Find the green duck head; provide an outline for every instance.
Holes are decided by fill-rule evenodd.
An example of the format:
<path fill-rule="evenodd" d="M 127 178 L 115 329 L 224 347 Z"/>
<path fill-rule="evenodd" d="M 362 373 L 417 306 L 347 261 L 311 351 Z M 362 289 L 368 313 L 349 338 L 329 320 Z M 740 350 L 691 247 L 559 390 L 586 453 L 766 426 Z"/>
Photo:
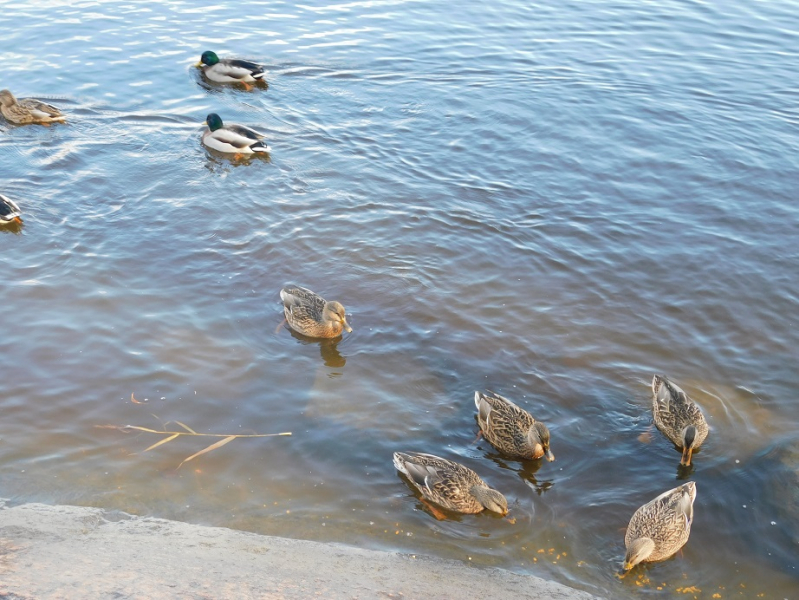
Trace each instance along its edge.
<path fill-rule="evenodd" d="M 219 59 L 217 55 L 212 51 L 206 51 L 202 53 L 199 64 L 202 65 L 202 64 L 210 66 L 219 63 Z"/>
<path fill-rule="evenodd" d="M 223 127 L 223 122 L 221 118 L 218 114 L 214 113 L 210 113 L 206 118 L 205 124 L 209 127 L 210 131 L 215 131 Z"/>

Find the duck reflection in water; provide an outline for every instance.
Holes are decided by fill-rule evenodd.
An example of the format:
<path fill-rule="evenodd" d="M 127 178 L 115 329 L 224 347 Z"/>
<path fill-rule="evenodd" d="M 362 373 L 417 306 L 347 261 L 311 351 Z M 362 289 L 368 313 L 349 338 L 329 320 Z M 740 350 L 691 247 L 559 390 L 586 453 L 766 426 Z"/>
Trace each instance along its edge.
<path fill-rule="evenodd" d="M 0 222 L 0 233 L 11 233 L 19 235 L 21 234 L 24 227 L 24 224 L 21 222 L 12 222 L 8 223 Z"/>
<path fill-rule="evenodd" d="M 681 464 L 677 466 L 677 471 L 676 480 L 687 480 L 692 477 L 695 471 L 694 463 L 687 465 L 683 465 Z"/>
<path fill-rule="evenodd" d="M 300 341 L 305 345 L 311 345 L 315 344 L 319 346 L 321 358 L 326 366 L 332 368 L 343 368 L 346 363 L 346 358 L 339 353 L 337 346 L 342 340 L 341 336 L 330 339 L 322 339 L 309 337 L 298 333 L 289 327 L 285 327 L 294 338 Z M 281 325 L 285 326 L 285 320 Z"/>
<path fill-rule="evenodd" d="M 536 491 L 539 496 L 550 489 L 554 483 L 551 479 L 539 481 L 535 475 L 544 463 L 540 460 L 521 460 L 517 462 L 519 468 L 509 465 L 506 459 L 501 454 L 488 452 L 485 457 L 495 462 L 500 468 L 516 472 L 520 478 Z"/>

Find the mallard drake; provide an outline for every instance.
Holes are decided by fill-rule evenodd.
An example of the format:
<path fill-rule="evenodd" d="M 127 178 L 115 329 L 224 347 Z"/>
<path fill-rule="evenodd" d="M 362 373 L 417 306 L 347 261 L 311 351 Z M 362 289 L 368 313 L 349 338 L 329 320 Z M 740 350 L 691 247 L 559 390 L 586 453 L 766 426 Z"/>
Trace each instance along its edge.
<path fill-rule="evenodd" d="M 65 122 L 65 118 L 57 108 L 43 102 L 29 98 L 25 98 L 17 100 L 9 90 L 5 89 L 0 92 L 0 111 L 5 118 L 10 122 L 16 124 L 39 124 L 48 125 L 54 122 Z"/>
<path fill-rule="evenodd" d="M 700 447 L 708 435 L 708 425 L 700 409 L 694 402 L 690 400 L 682 389 L 669 381 L 665 376 L 654 375 L 652 382 L 653 401 L 652 405 L 654 422 L 660 431 L 678 447 L 682 450 L 681 465 L 690 466 L 693 451 Z"/>
<path fill-rule="evenodd" d="M 628 571 L 641 562 L 653 562 L 668 558 L 680 549 L 688 540 L 693 519 L 693 506 L 696 496 L 696 484 L 691 481 L 665 492 L 636 510 L 630 521 L 625 534 L 625 545 L 627 549 L 622 571 Z"/>
<path fill-rule="evenodd" d="M 22 223 L 20 207 L 13 201 L 4 195 L 0 194 L 0 224 L 17 223 Z"/>
<path fill-rule="evenodd" d="M 202 143 L 208 148 L 225 153 L 233 153 L 237 155 L 245 155 L 269 152 L 270 148 L 264 140 L 266 136 L 245 126 L 234 124 L 224 125 L 218 114 L 210 113 L 207 117 L 205 123 L 209 129 L 202 134 Z"/>
<path fill-rule="evenodd" d="M 297 286 L 287 286 L 281 290 L 280 295 L 283 304 L 286 321 L 293 330 L 305 336 L 319 338 L 333 338 L 341 335 L 343 330 L 353 332 L 346 319 L 345 309 L 339 302 L 333 301 L 329 302 L 311 290 Z"/>
<path fill-rule="evenodd" d="M 250 83 L 264 81 L 265 74 L 264 67 L 255 63 L 238 59 L 220 59 L 213 51 L 204 51 L 196 66 L 200 67 L 205 76 L 211 81 L 219 83 L 241 83 L 247 90 L 251 89 Z"/>
<path fill-rule="evenodd" d="M 507 500 L 500 492 L 488 487 L 482 479 L 472 470 L 460 464 L 429 454 L 395 452 L 393 456 L 394 465 L 421 493 L 425 499 L 450 511 L 469 514 L 479 513 L 485 509 L 504 515 L 508 512 Z"/>
<path fill-rule="evenodd" d="M 474 398 L 479 426 L 482 434 L 489 443 L 502 453 L 510 457 L 525 459 L 538 459 L 545 455 L 548 461 L 554 461 L 555 457 L 550 448 L 550 432 L 544 424 L 536 420 L 526 411 L 500 395 L 490 392 L 486 394 L 476 391 Z"/>

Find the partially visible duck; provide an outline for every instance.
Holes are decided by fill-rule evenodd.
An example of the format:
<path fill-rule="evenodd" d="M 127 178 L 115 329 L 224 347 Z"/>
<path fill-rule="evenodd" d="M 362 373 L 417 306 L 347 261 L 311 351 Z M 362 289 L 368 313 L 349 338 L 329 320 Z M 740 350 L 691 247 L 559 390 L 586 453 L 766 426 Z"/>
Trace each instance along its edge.
<path fill-rule="evenodd" d="M 16 124 L 39 124 L 48 125 L 55 122 L 65 122 L 65 118 L 57 108 L 43 102 L 30 98 L 25 98 L 17 100 L 9 90 L 5 89 L 0 91 L 0 111 L 5 118 L 10 122 Z"/>
<path fill-rule="evenodd" d="M 12 200 L 4 195 L 0 194 L 0 224 L 18 223 L 18 224 L 22 223 L 20 207 Z"/>

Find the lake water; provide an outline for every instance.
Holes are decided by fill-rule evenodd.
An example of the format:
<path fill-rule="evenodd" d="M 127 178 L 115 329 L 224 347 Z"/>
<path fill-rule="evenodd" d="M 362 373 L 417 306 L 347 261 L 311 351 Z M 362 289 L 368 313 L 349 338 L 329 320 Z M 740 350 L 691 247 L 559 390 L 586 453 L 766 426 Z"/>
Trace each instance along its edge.
<path fill-rule="evenodd" d="M 542 576 L 607 596 L 795 598 L 799 587 L 799 509 L 774 494 L 768 458 L 799 430 L 797 348 L 799 344 L 799 161 L 799 12 L 794 2 L 501 1 L 221 2 L 0 2 L 4 45 L 1 88 L 46 99 L 65 110 L 69 125 L 14 127 L 0 120 L 0 189 L 23 207 L 24 228 L 0 231 L 3 332 L 0 338 L 0 495 L 14 500 L 87 505 L 277 535 L 432 555 Z M 427 451 L 462 461 L 507 495 L 515 522 L 481 514 L 437 522 L 391 466 L 394 450 Z M 625 525 L 636 508 L 689 475 L 698 485 L 694 527 L 681 555 L 618 579 Z M 555 463 L 505 461 L 475 435 L 473 392 L 487 387 L 512 398 L 551 428 Z M 654 372 L 667 374 L 702 406 L 712 430 L 690 473 L 679 472 L 679 452 L 651 424 L 649 383 Z M 286 283 L 302 284 L 346 305 L 354 331 L 339 342 L 307 342 L 282 327 L 278 290 Z M 211 111 L 268 133 L 270 158 L 236 162 L 206 153 L 199 141 L 205 116 Z M 204 50 L 258 60 L 268 67 L 268 91 L 205 85 L 193 65 Z M 175 468 L 214 439 L 177 439 L 143 454 L 161 436 L 96 427 L 128 424 L 158 429 L 171 420 L 207 434 L 293 432 L 291 437 L 237 440 Z"/>

